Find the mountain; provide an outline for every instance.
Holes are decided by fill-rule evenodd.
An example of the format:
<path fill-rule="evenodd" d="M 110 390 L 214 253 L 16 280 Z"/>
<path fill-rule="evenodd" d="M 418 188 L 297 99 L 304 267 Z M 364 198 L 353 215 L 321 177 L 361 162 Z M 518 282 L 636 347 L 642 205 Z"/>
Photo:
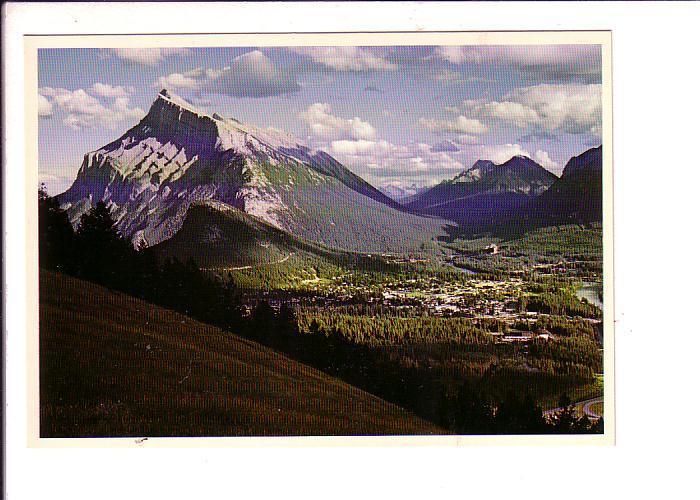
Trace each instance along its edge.
<path fill-rule="evenodd" d="M 136 244 L 154 245 L 170 238 L 180 229 L 189 207 L 195 201 L 214 200 L 239 209 L 300 238 L 347 250 L 405 252 L 430 247 L 430 241 L 444 234 L 445 221 L 412 214 L 349 170 L 324 151 L 310 149 L 284 132 L 244 124 L 235 119 L 202 112 L 181 98 L 162 89 L 144 119 L 118 139 L 96 151 L 86 154 L 73 185 L 58 198 L 75 225 L 81 216 L 100 199 L 106 202 L 117 222 L 118 229 Z"/>
<path fill-rule="evenodd" d="M 450 180 L 444 181 L 409 201 L 405 206 L 412 211 L 439 216 L 465 224 L 476 224 L 495 219 L 504 214 L 512 213 L 525 205 L 529 199 L 541 194 L 557 180 L 556 176 L 528 157 L 522 156 L 515 156 L 503 164 L 497 164 L 488 160 L 479 160 L 471 167 Z"/>
<path fill-rule="evenodd" d="M 567 163 L 560 178 L 546 191 L 535 199 L 531 201 L 529 209 L 533 217 L 547 221 L 566 222 L 581 222 L 602 221 L 603 196 L 602 187 L 603 174 L 602 163 L 602 146 L 598 146 L 570 159 Z"/>
<path fill-rule="evenodd" d="M 160 258 L 177 258 L 183 261 L 191 258 L 203 267 L 222 269 L 253 269 L 278 266 L 287 262 L 291 262 L 293 272 L 297 272 L 302 268 L 322 262 L 338 266 L 352 264 L 357 267 L 381 264 L 381 257 L 328 248 L 317 243 L 306 241 L 274 226 L 264 220 L 221 202 L 210 200 L 192 202 L 190 206 L 181 228 L 173 237 L 150 248 Z"/>
<path fill-rule="evenodd" d="M 418 187 L 414 182 L 411 186 L 389 185 L 383 187 L 379 187 L 380 191 L 392 199 L 403 204 L 407 204 L 411 198 L 416 197 L 431 188 L 428 186 Z"/>

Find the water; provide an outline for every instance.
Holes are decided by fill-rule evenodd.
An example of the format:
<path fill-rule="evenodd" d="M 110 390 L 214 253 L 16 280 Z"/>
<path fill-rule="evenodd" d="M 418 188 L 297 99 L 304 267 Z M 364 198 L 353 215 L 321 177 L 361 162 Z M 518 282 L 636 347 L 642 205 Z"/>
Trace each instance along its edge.
<path fill-rule="evenodd" d="M 478 274 L 477 271 L 468 268 L 460 267 L 451 263 L 449 265 L 453 268 L 466 274 L 473 275 Z"/>
<path fill-rule="evenodd" d="M 576 296 L 581 299 L 585 298 L 588 302 L 597 306 L 602 309 L 603 307 L 603 303 L 600 297 L 599 293 L 602 293 L 602 283 L 583 282 L 583 286 L 579 288 L 576 292 Z"/>

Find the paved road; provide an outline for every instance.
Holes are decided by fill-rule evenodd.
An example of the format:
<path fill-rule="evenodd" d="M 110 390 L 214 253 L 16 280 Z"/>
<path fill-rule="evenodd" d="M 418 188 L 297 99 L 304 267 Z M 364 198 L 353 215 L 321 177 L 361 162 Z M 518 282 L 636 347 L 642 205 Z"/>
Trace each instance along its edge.
<path fill-rule="evenodd" d="M 599 397 L 583 402 L 583 410 L 584 414 L 591 418 L 599 418 L 603 416 L 601 415 L 592 410 L 592 406 L 597 403 L 603 403 L 603 397 Z"/>
<path fill-rule="evenodd" d="M 575 411 L 580 411 L 588 417 L 593 419 L 597 419 L 602 416 L 593 411 L 592 406 L 597 403 L 603 403 L 603 397 L 598 397 L 582 401 L 573 403 Z M 562 410 L 564 408 L 556 408 L 544 411 L 544 415 L 549 415 Z"/>
<path fill-rule="evenodd" d="M 246 265 L 248 266 L 219 268 L 220 267 L 208 268 L 202 268 L 202 270 L 211 271 L 225 271 L 242 270 L 253 269 L 253 265 Z M 288 255 L 278 260 L 273 262 L 263 263 L 255 267 L 260 267 L 266 265 L 274 265 L 283 263 L 287 261 L 295 253 L 291 251 Z"/>

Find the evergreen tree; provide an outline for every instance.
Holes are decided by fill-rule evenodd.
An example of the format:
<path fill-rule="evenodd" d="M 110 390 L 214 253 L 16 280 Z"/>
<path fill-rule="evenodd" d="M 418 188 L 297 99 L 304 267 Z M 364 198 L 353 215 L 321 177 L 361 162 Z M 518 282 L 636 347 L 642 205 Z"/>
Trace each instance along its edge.
<path fill-rule="evenodd" d="M 75 245 L 75 235 L 66 212 L 61 209 L 56 199 L 49 196 L 43 183 L 38 193 L 38 208 L 39 230 L 38 240 L 39 246 L 39 263 L 41 267 L 56 271 L 73 272 L 77 263 L 74 257 Z"/>
<path fill-rule="evenodd" d="M 130 284 L 126 273 L 128 261 L 134 251 L 130 243 L 124 240 L 116 228 L 109 210 L 104 202 L 100 201 L 95 206 L 82 216 L 76 234 L 77 254 L 80 260 L 79 274 L 86 279 L 117 288 L 122 288 Z"/>

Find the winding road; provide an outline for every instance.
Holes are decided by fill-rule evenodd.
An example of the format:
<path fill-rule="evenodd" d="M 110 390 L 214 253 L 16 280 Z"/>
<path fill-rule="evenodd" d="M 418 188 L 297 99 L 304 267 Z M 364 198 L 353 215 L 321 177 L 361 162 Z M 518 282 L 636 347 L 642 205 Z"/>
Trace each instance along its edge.
<path fill-rule="evenodd" d="M 254 266 L 250 265 L 246 265 L 248 266 L 219 268 L 220 267 L 210 268 L 199 268 L 207 271 L 231 271 L 240 270 L 253 269 Z M 262 263 L 254 267 L 261 267 L 267 265 L 275 265 L 283 263 L 287 261 L 296 252 L 290 252 L 289 254 L 282 258 L 276 261 L 272 262 Z"/>
<path fill-rule="evenodd" d="M 576 413 L 582 414 L 587 416 L 592 419 L 597 419 L 603 417 L 592 409 L 593 405 L 604 402 L 603 396 L 590 399 L 573 403 L 572 404 Z M 543 414 L 546 415 L 550 415 L 563 409 L 561 407 L 544 411 Z"/>

